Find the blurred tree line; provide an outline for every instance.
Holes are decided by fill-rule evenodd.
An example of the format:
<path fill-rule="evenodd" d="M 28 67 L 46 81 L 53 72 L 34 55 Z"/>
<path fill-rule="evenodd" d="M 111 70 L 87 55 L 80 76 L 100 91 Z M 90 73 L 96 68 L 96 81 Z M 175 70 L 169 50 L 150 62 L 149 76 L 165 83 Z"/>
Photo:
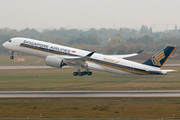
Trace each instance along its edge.
<path fill-rule="evenodd" d="M 35 29 L 31 29 L 27 28 L 23 30 L 19 31 L 12 29 L 6 28 L 0 29 L 0 44 L 2 44 L 10 39 L 14 37 L 25 37 L 39 40 L 54 43 L 68 46 L 91 51 L 95 51 L 99 53 L 110 54 L 124 54 L 136 52 L 142 49 L 146 50 L 145 51 L 144 53 L 149 52 L 154 52 L 158 51 L 168 45 L 172 45 L 177 47 L 178 48 L 179 48 L 180 44 L 180 32 L 176 33 L 176 35 L 174 31 L 170 32 L 159 32 L 153 33 L 152 28 L 148 28 L 147 26 L 143 25 L 142 25 L 140 30 L 138 30 L 127 28 L 120 28 L 119 30 L 113 29 L 108 29 L 104 28 L 98 29 L 92 28 L 86 31 L 75 29 L 71 29 L 67 30 L 63 28 L 51 30 L 46 29 L 41 32 L 40 32 Z M 7 50 L 1 46 L 0 47 L 0 54 L 8 54 L 8 50 Z M 179 49 L 176 49 L 175 53 L 180 53 Z"/>

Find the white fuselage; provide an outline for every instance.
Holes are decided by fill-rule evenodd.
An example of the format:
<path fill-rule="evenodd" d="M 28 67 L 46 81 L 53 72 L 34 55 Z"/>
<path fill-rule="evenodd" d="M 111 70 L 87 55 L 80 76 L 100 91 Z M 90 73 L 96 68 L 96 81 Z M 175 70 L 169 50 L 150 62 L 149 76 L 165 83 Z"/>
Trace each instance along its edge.
<path fill-rule="evenodd" d="M 8 41 L 3 44 L 4 47 L 12 51 L 31 55 L 40 57 L 45 58 L 50 55 L 53 56 L 53 55 L 64 56 L 83 57 L 90 53 L 89 51 L 82 50 L 70 47 L 64 46 L 46 42 L 41 41 L 32 39 L 24 38 L 12 38 L 10 43 Z M 88 64 L 88 68 L 86 69 L 102 71 L 118 74 L 150 74 L 149 70 L 150 71 L 156 70 L 160 70 L 159 68 L 142 64 L 135 62 L 123 59 L 120 59 L 116 57 L 106 55 L 95 53 L 85 62 Z"/>

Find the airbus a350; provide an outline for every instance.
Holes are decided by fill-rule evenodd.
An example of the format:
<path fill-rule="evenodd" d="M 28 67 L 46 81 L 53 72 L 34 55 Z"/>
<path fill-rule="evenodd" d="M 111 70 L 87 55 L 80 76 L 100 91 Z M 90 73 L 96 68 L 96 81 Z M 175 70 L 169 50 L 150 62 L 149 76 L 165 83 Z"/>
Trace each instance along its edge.
<path fill-rule="evenodd" d="M 14 60 L 14 52 L 22 53 L 31 55 L 41 57 L 46 59 L 46 65 L 54 67 L 61 68 L 64 66 L 73 66 L 78 69 L 72 74 L 75 76 L 92 75 L 91 69 L 92 70 L 103 71 L 116 74 L 128 74 L 149 75 L 163 75 L 176 70 L 163 70 L 161 69 L 169 57 L 173 52 L 176 48 L 172 46 L 168 46 L 158 52 L 142 64 L 137 62 L 131 61 L 124 58 L 126 58 L 138 55 L 138 54 L 144 50 L 142 50 L 136 53 L 123 55 L 107 55 L 96 53 L 95 51 L 91 52 L 61 45 L 59 45 L 42 41 L 38 40 L 31 39 L 27 38 L 17 37 L 11 39 L 3 44 L 3 46 L 7 49 L 11 51 L 11 55 L 10 58 Z"/>

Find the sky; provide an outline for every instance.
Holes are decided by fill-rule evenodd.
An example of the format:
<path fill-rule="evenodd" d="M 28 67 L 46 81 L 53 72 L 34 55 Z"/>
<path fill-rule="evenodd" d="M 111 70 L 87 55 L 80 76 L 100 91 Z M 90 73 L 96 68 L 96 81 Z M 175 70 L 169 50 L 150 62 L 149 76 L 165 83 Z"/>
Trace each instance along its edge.
<path fill-rule="evenodd" d="M 24 29 L 28 27 L 31 28 L 62 28 L 60 27 L 69 28 L 83 29 L 90 28 L 97 28 L 95 29 L 104 28 L 112 28 L 119 29 L 120 27 L 125 28 L 133 28 L 138 29 L 143 25 L 147 25 L 148 27 L 152 27 L 154 31 L 170 29 L 174 29 L 176 24 L 180 30 L 180 17 L 179 13 L 180 9 L 180 0 L 0 0 L 0 28 L 3 28 L 7 27 L 13 29 Z"/>

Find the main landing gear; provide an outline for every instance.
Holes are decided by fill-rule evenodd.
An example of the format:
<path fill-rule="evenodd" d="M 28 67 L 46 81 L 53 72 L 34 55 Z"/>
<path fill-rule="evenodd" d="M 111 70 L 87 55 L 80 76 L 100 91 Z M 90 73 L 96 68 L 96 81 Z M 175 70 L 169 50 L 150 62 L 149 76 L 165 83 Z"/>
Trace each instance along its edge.
<path fill-rule="evenodd" d="M 11 51 L 11 54 L 10 59 L 14 59 L 14 51 Z"/>
<path fill-rule="evenodd" d="M 81 72 L 79 69 L 78 71 L 73 73 L 74 76 L 78 76 L 79 74 L 79 76 L 88 75 L 92 75 L 92 72 L 90 71 L 85 71 Z"/>

